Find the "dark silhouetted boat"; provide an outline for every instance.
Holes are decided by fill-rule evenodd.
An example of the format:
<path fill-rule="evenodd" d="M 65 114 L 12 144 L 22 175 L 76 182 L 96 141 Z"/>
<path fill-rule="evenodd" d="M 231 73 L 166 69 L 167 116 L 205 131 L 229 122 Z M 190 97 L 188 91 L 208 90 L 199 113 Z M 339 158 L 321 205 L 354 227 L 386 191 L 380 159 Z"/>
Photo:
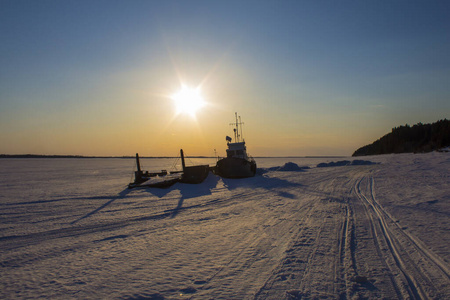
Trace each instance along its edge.
<path fill-rule="evenodd" d="M 234 142 L 232 142 L 232 137 L 226 136 L 227 143 L 228 149 L 226 150 L 227 156 L 226 158 L 219 159 L 214 170 L 215 174 L 227 178 L 240 178 L 251 177 L 255 176 L 257 167 L 255 160 L 249 155 L 247 153 L 245 141 L 242 137 L 242 123 L 239 116 L 239 120 L 236 112 L 235 116 L 237 122 L 229 124 L 235 126 L 234 130 Z M 241 129 L 239 128 L 241 125 Z"/>
<path fill-rule="evenodd" d="M 183 150 L 182 149 L 180 150 L 183 172 L 182 170 L 182 175 L 179 182 L 193 184 L 197 184 L 202 182 L 205 180 L 209 173 L 210 169 L 209 165 L 186 166 L 185 163 Z"/>
<path fill-rule="evenodd" d="M 209 165 L 186 166 L 184 156 L 183 150 L 181 148 L 180 152 L 183 171 L 176 171 L 168 173 L 166 170 L 161 170 L 161 172 L 157 172 L 151 173 L 147 171 L 142 171 L 141 169 L 139 157 L 138 153 L 136 153 L 136 159 L 137 171 L 135 171 L 135 180 L 127 186 L 130 188 L 142 187 L 163 188 L 167 188 L 178 182 L 193 184 L 197 184 L 203 182 L 209 174 L 210 169 Z"/>

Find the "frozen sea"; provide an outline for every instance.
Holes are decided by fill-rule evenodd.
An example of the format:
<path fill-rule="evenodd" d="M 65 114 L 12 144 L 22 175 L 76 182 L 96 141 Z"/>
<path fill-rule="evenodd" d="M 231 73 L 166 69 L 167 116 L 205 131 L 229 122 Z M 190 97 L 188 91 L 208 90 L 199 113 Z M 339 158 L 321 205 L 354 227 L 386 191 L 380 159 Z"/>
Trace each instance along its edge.
<path fill-rule="evenodd" d="M 256 177 L 243 179 L 224 179 L 210 174 L 203 184 L 193 185 L 178 183 L 167 189 L 127 189 L 135 167 L 134 159 L 54 158 L 0 159 L 0 298 L 9 299 L 290 299 L 450 299 L 450 153 L 385 155 L 359 158 L 344 157 L 292 158 L 256 158 L 259 169 Z M 151 171 L 180 169 L 179 162 L 174 159 L 142 159 L 143 169 Z M 188 164 L 215 164 L 215 159 L 187 159 Z M 357 158 L 367 161 L 350 164 Z"/>

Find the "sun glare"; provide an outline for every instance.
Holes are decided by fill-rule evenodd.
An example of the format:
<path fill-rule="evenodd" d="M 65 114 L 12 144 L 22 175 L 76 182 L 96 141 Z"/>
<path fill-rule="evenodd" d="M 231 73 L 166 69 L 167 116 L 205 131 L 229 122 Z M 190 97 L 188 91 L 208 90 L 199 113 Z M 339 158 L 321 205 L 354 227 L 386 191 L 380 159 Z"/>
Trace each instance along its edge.
<path fill-rule="evenodd" d="M 176 114 L 186 114 L 192 117 L 196 117 L 196 112 L 200 109 L 206 104 L 202 97 L 200 93 L 200 89 L 196 88 L 194 89 L 186 86 L 182 86 L 181 90 L 172 96 L 171 98 L 174 102 L 176 109 Z"/>

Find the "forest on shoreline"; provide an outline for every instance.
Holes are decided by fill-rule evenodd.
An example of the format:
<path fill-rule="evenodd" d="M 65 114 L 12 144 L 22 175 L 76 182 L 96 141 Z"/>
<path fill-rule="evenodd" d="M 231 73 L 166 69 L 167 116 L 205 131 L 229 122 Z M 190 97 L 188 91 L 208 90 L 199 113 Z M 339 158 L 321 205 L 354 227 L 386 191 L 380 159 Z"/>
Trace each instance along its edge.
<path fill-rule="evenodd" d="M 412 126 L 407 124 L 403 126 L 394 127 L 391 132 L 385 135 L 371 144 L 361 147 L 354 152 L 352 156 L 360 156 L 386 154 L 397 153 L 424 153 L 439 150 L 450 146 L 450 121 L 446 119 L 430 124 L 425 124 L 419 123 Z"/>

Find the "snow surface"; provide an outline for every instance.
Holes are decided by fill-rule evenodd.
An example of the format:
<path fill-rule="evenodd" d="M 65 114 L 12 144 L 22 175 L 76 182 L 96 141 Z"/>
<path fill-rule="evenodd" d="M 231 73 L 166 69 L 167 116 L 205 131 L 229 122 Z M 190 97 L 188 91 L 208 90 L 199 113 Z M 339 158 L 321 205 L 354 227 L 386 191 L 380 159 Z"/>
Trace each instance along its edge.
<path fill-rule="evenodd" d="M 155 299 L 345 299 L 371 298 L 450 299 L 450 222 L 450 153 L 425 153 L 366 157 L 370 163 L 343 164 L 338 161 L 353 161 L 352 158 L 314 158 L 256 159 L 260 170 L 256 177 L 244 179 L 222 179 L 212 174 L 200 185 L 177 184 L 167 189 L 126 189 L 133 170 L 133 159 L 0 159 L 0 261 L 1 267 L 0 298 Z M 173 159 L 142 159 L 145 169 L 151 171 L 170 169 Z M 197 159 L 194 163 L 205 163 L 207 159 Z M 316 167 L 323 162 L 327 167 Z"/>

